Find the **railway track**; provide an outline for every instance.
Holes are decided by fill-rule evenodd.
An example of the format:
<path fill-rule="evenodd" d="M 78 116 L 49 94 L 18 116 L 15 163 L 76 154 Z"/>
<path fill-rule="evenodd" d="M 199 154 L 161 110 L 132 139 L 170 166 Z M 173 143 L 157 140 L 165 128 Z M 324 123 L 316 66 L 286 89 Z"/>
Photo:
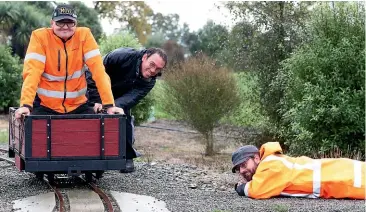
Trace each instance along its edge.
<path fill-rule="evenodd" d="M 81 200 L 85 198 L 85 203 L 90 202 L 90 197 L 94 195 L 92 195 L 84 189 L 73 189 L 68 191 L 64 190 L 61 186 L 57 184 L 57 178 L 53 180 L 53 174 L 44 178 L 43 175 L 41 178 L 49 187 L 55 194 L 55 206 L 52 212 L 69 212 L 73 207 L 77 207 L 88 208 L 88 205 L 83 205 Z M 94 183 L 87 180 L 82 176 L 78 176 L 75 178 L 79 180 L 76 181 L 80 181 L 96 194 L 97 194 L 101 202 L 103 206 L 104 212 L 119 212 L 120 210 L 117 203 L 115 201 L 112 196 L 108 194 L 101 189 Z M 15 166 L 15 161 L 4 156 L 0 156 L 0 161 L 4 161 L 9 163 Z M 5 153 L 9 152 L 8 150 L 0 148 L 0 152 Z M 98 209 L 102 209 L 100 206 L 101 204 L 98 204 Z M 78 201 L 75 201 L 75 196 Z M 98 210 L 96 211 L 102 211 Z"/>

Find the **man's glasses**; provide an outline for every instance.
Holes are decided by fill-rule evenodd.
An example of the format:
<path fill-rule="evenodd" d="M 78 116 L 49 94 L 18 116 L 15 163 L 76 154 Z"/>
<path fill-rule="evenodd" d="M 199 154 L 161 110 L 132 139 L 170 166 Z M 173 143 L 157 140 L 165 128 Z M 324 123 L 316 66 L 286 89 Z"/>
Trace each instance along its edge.
<path fill-rule="evenodd" d="M 163 68 L 157 67 L 157 65 L 152 61 L 149 62 L 149 67 L 156 70 L 156 72 L 160 72 Z"/>
<path fill-rule="evenodd" d="M 56 24 L 57 26 L 62 28 L 63 27 L 66 25 L 68 28 L 74 27 L 76 24 L 75 22 L 56 22 Z"/>
<path fill-rule="evenodd" d="M 241 168 L 245 169 L 247 166 L 248 161 L 253 158 L 250 157 L 249 159 L 242 163 L 236 166 L 235 171 L 238 172 L 240 171 L 240 167 Z"/>

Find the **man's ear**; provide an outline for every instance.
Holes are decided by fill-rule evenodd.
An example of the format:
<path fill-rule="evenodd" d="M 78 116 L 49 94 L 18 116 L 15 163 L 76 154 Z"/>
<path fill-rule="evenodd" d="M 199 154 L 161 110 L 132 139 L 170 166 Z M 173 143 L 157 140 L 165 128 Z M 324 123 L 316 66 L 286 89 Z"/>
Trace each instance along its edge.
<path fill-rule="evenodd" d="M 147 54 L 145 53 L 142 58 L 142 61 L 146 61 L 147 57 Z"/>
<path fill-rule="evenodd" d="M 258 162 L 256 163 L 260 162 L 260 159 L 259 154 L 255 154 L 254 157 L 255 162 Z"/>

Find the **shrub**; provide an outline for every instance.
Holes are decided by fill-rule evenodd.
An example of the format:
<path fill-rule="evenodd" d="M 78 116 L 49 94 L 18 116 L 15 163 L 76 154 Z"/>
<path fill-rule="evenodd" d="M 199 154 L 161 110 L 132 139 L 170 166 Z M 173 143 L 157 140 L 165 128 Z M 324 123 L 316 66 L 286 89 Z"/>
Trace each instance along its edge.
<path fill-rule="evenodd" d="M 102 54 L 104 55 L 113 50 L 122 47 L 129 47 L 137 49 L 141 48 L 142 46 L 139 42 L 137 38 L 132 34 L 127 32 L 118 32 L 120 33 L 116 33 L 109 36 L 103 36 L 100 41 L 100 49 Z"/>
<path fill-rule="evenodd" d="M 213 155 L 214 151 L 213 130 L 221 118 L 232 111 L 236 109 L 240 102 L 236 82 L 233 74 L 226 69 L 221 67 L 215 66 L 215 62 L 207 57 L 201 55 L 189 59 L 183 64 L 179 66 L 173 67 L 174 71 L 167 71 L 165 78 L 161 100 L 163 103 L 164 111 L 176 118 L 185 121 L 204 136 L 206 143 L 206 155 Z"/>
<path fill-rule="evenodd" d="M 285 95 L 281 103 L 281 112 L 284 121 L 279 129 L 293 153 L 303 154 L 324 153 L 328 152 L 335 148 L 339 148 L 344 151 L 350 150 L 364 153 L 365 125 L 365 36 L 364 8 L 356 3 L 336 3 L 333 9 L 328 3 L 315 9 L 308 31 L 310 36 L 308 43 L 304 45 L 283 63 L 283 68 L 274 87 L 284 87 Z"/>
<path fill-rule="evenodd" d="M 22 70 L 22 66 L 18 57 L 18 56 L 13 57 L 11 54 L 11 48 L 4 45 L 0 45 L 0 85 L 1 89 L 0 90 L 0 112 L 8 111 L 8 107 L 13 106 L 19 106 L 20 91 L 22 84 L 22 79 L 21 74 Z"/>
<path fill-rule="evenodd" d="M 115 49 L 123 47 L 128 47 L 138 49 L 142 47 L 137 38 L 132 34 L 125 32 L 122 32 L 108 36 L 102 38 L 100 42 L 100 46 L 101 52 L 103 55 Z M 135 125 L 138 125 L 148 120 L 152 111 L 153 102 L 153 98 L 151 94 L 149 94 L 139 102 L 136 106 L 131 109 L 132 114 L 134 115 L 135 121 Z"/>
<path fill-rule="evenodd" d="M 238 87 L 240 95 L 241 102 L 239 107 L 222 120 L 224 122 L 229 123 L 237 126 L 241 126 L 259 128 L 263 127 L 267 121 L 265 117 L 261 113 L 260 109 L 260 105 L 258 85 L 258 77 L 254 73 L 250 72 L 242 72 L 238 73 L 235 73 L 235 78 L 237 79 Z"/>

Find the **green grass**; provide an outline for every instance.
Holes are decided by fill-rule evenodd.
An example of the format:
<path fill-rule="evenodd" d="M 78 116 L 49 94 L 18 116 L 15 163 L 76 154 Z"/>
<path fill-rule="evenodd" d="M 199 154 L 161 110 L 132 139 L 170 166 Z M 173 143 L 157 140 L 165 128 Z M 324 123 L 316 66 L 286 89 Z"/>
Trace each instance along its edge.
<path fill-rule="evenodd" d="M 163 94 L 162 85 L 164 82 L 161 80 L 157 80 L 157 81 L 152 91 L 153 98 L 155 99 L 154 103 L 153 112 L 153 117 L 156 119 L 164 119 L 175 120 L 175 118 L 163 110 L 163 103 L 161 100 L 161 98 Z"/>
<path fill-rule="evenodd" d="M 7 143 L 8 141 L 8 131 L 7 130 L 5 131 L 0 131 L 0 143 Z"/>
<path fill-rule="evenodd" d="M 284 205 L 277 204 L 273 206 L 274 211 L 279 212 L 285 212 L 289 211 L 288 207 Z"/>

